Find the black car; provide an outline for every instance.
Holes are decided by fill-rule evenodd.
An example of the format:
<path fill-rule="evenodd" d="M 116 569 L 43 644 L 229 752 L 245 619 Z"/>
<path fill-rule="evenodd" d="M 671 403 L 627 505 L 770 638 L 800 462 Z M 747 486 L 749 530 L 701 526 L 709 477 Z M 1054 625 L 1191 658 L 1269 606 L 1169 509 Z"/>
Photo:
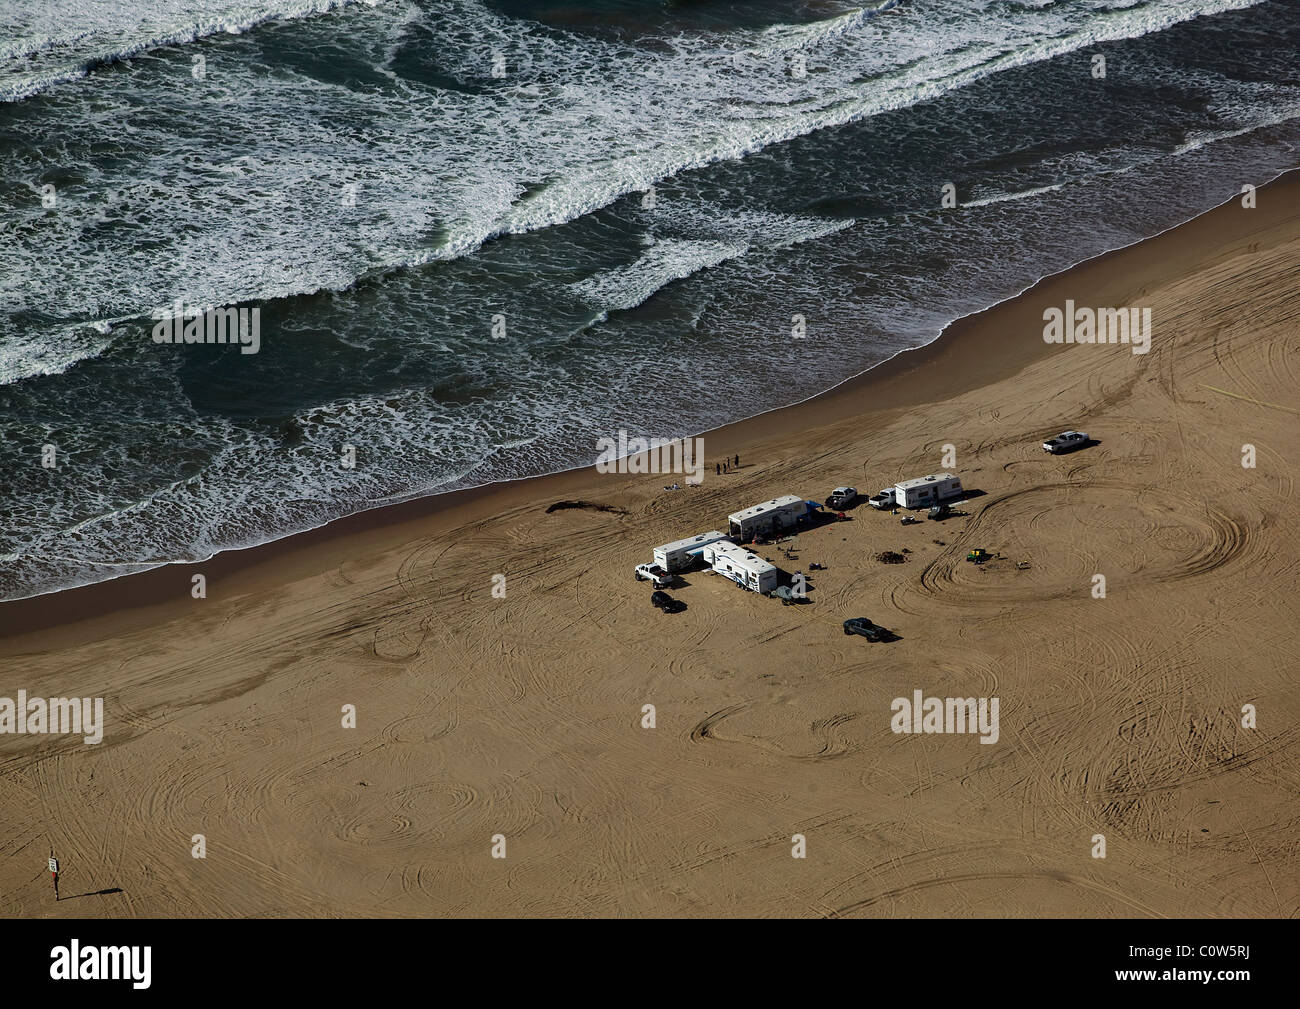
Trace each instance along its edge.
<path fill-rule="evenodd" d="M 930 508 L 928 512 L 928 517 L 933 520 L 941 520 L 950 516 L 952 513 L 950 506 L 943 504 L 938 504 Z"/>
<path fill-rule="evenodd" d="M 674 613 L 682 611 L 686 608 L 683 602 L 672 597 L 668 593 L 661 591 L 655 591 L 651 597 L 651 601 L 652 605 L 660 609 L 665 613 Z"/>
<path fill-rule="evenodd" d="M 870 642 L 877 642 L 882 640 L 885 633 L 885 629 L 874 624 L 868 619 L 864 617 L 851 618 L 843 622 L 844 635 L 858 634 Z"/>

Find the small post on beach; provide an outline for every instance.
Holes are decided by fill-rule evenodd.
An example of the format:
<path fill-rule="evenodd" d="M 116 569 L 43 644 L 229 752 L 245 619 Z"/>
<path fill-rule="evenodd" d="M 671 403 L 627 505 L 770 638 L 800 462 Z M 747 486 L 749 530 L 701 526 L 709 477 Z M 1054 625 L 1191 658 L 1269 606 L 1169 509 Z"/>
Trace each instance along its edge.
<path fill-rule="evenodd" d="M 56 902 L 59 900 L 58 889 L 58 878 L 59 864 L 57 858 L 55 858 L 51 848 L 51 854 L 48 860 L 48 867 L 52 877 L 54 891 Z"/>

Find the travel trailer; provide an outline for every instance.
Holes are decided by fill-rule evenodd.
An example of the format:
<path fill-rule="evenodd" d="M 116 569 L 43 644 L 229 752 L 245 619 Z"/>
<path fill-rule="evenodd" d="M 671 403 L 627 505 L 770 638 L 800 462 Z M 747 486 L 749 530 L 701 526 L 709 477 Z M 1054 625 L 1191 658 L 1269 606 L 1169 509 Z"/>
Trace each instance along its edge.
<path fill-rule="evenodd" d="M 941 473 L 899 482 L 895 486 L 897 504 L 906 508 L 928 508 L 940 502 L 960 496 L 963 492 L 960 479 L 952 473 Z"/>
<path fill-rule="evenodd" d="M 728 542 L 717 542 L 705 548 L 703 555 L 714 571 L 729 578 L 746 589 L 762 593 L 769 593 L 777 587 L 779 572 L 774 565 L 741 546 Z"/>
<path fill-rule="evenodd" d="M 791 528 L 807 517 L 809 503 L 795 495 L 785 495 L 729 515 L 729 534 L 736 540 L 747 542 L 758 536 Z"/>
<path fill-rule="evenodd" d="M 704 547 L 720 541 L 730 541 L 727 535 L 719 531 L 711 531 L 706 533 L 680 540 L 653 549 L 654 562 L 666 572 L 671 574 L 687 569 L 700 558 Z"/>
<path fill-rule="evenodd" d="M 735 544 L 720 541 L 705 547 L 702 553 L 702 559 L 706 566 L 711 567 L 716 563 L 719 550 L 725 551 L 728 546 L 734 546 Z"/>

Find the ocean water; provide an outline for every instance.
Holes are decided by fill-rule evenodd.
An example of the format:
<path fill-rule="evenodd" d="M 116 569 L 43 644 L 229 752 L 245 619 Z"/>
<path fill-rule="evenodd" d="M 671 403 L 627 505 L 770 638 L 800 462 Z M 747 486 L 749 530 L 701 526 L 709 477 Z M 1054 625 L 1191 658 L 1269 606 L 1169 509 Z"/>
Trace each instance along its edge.
<path fill-rule="evenodd" d="M 830 0 L 684 3 L 496 0 L 140 0 L 0 2 L 0 599 L 28 596 L 270 540 L 389 501 L 591 464 L 598 438 L 620 430 L 663 437 L 692 434 L 806 398 L 936 335 L 953 319 L 1011 296 L 1045 275 L 1175 225 L 1300 162 L 1300 5 L 1293 0 L 954 0 L 862 6 Z M 176 302 L 259 309 L 261 350 L 154 343 L 154 311 Z M 943 184 L 955 184 L 960 207 L 940 208 Z M 792 316 L 806 318 L 807 338 L 791 339 Z M 339 465 L 343 445 L 356 446 L 356 468 Z"/>

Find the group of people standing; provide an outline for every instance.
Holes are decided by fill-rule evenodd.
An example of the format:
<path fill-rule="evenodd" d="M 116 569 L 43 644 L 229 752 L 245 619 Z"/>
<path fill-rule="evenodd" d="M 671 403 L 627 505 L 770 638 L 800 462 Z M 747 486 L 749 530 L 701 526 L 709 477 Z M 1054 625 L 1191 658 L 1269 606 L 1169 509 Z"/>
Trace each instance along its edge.
<path fill-rule="evenodd" d="M 739 469 L 739 455 L 737 454 L 730 460 L 724 458 L 721 462 L 715 463 L 715 470 L 717 475 L 728 473 L 733 469 Z"/>

